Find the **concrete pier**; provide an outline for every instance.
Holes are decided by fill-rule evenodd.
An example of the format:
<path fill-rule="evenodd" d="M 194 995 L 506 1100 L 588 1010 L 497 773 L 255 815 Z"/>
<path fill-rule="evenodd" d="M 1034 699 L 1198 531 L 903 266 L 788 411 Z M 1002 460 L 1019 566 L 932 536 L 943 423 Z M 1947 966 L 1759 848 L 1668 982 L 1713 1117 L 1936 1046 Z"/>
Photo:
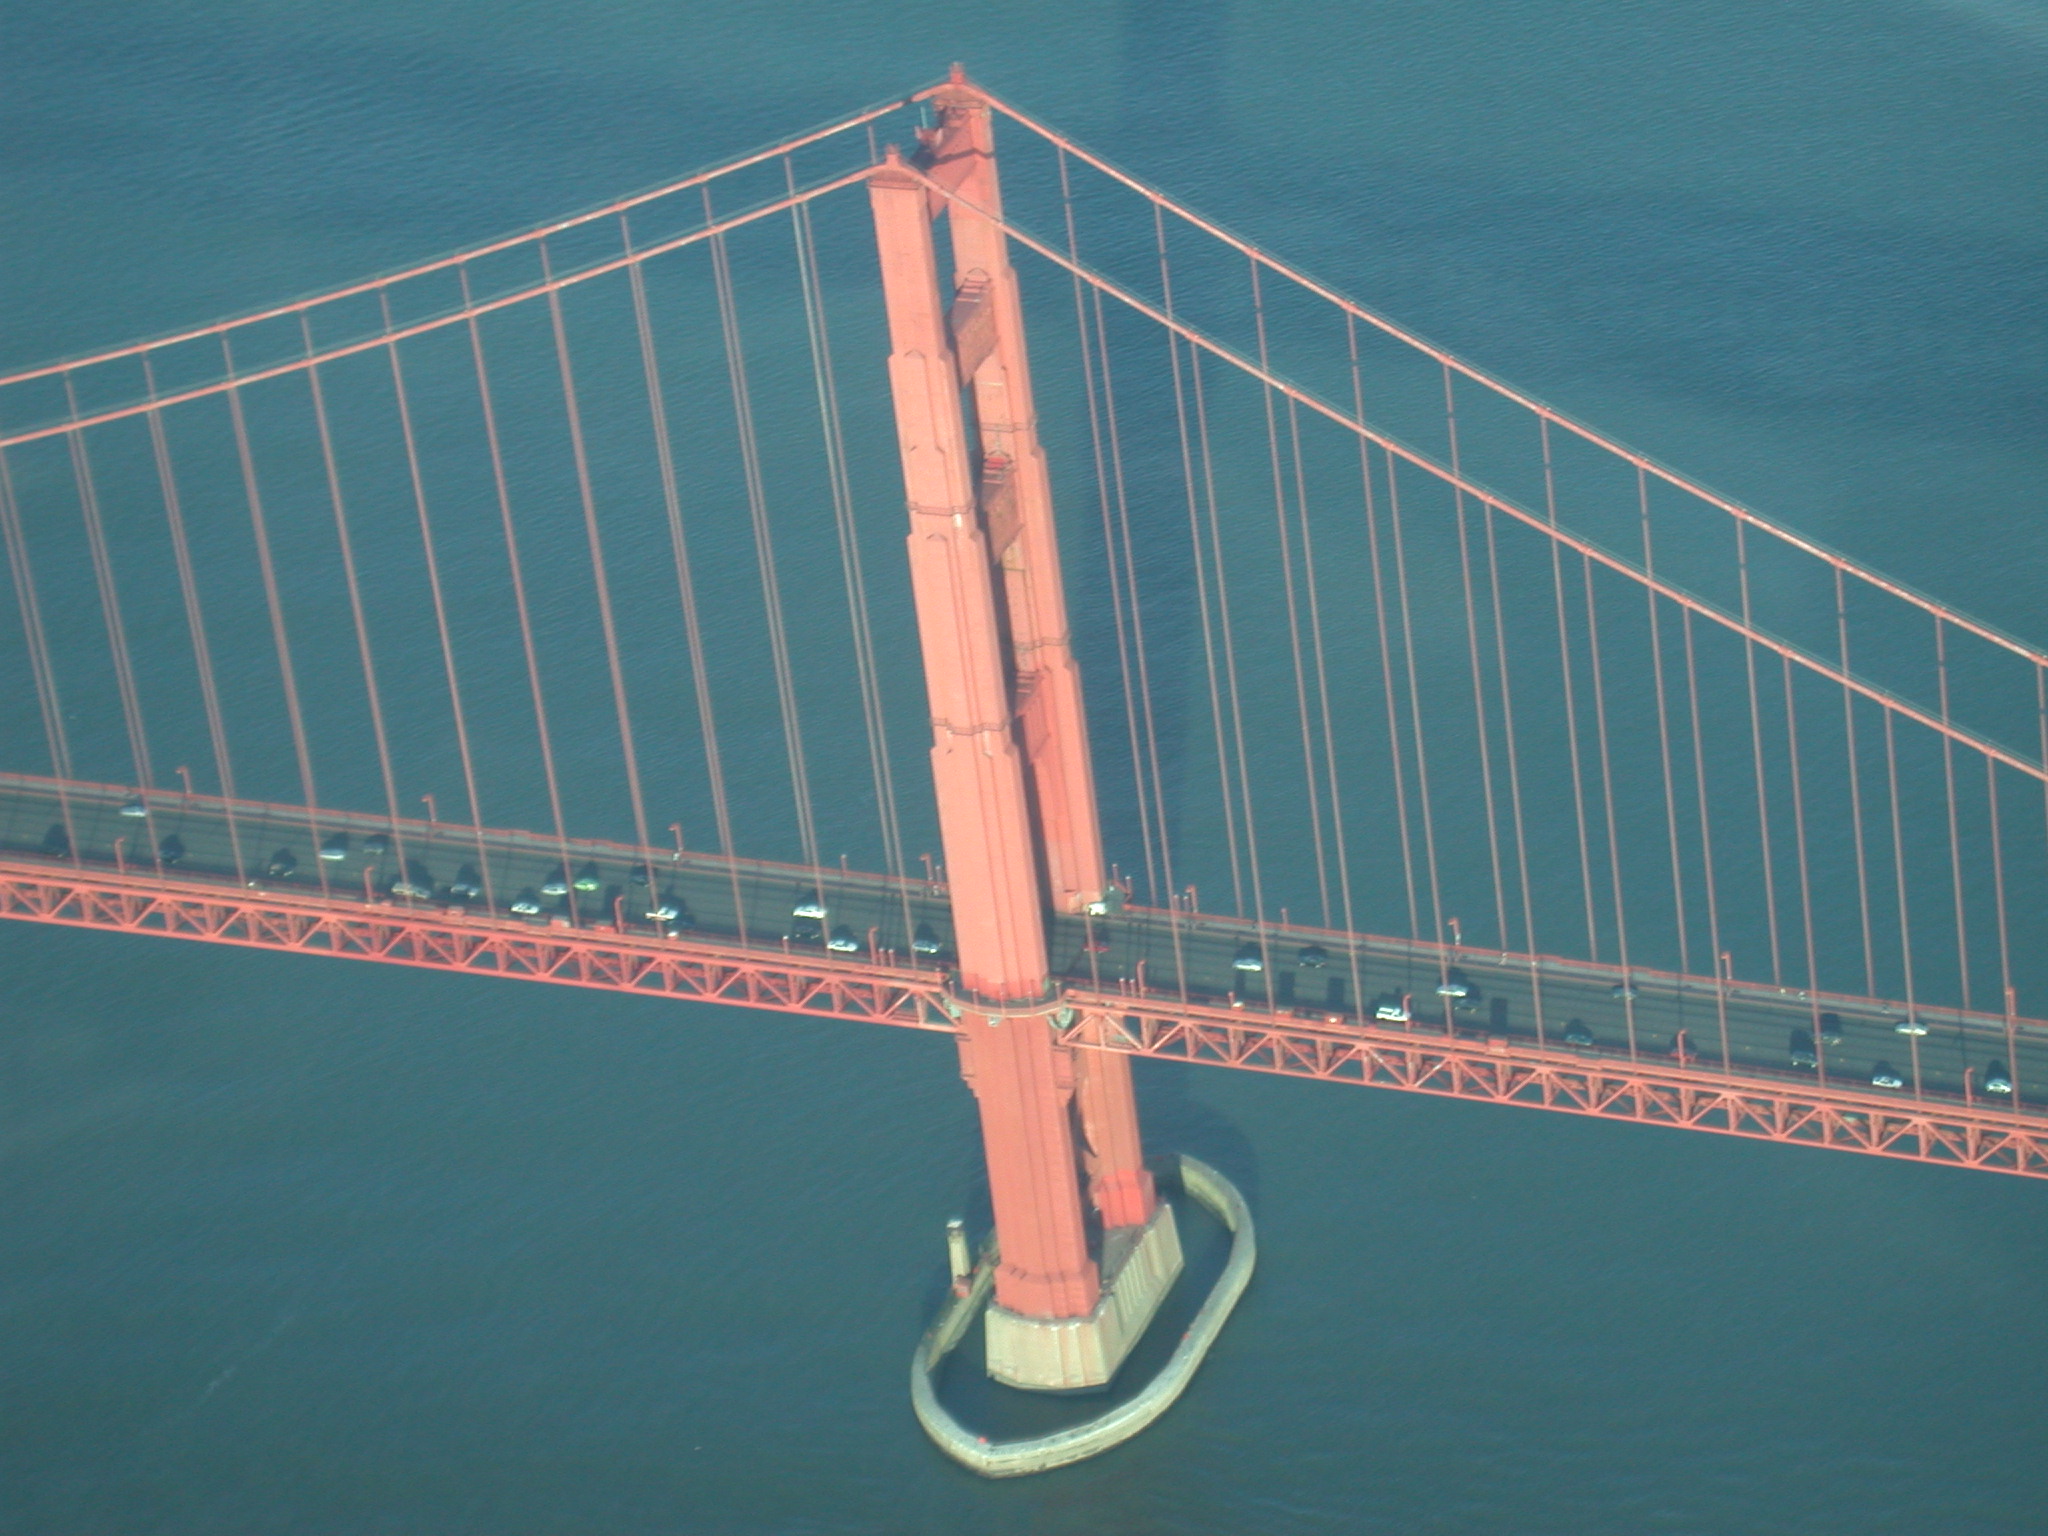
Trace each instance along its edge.
<path fill-rule="evenodd" d="M 1145 1224 L 1112 1229 L 1104 1235 L 1101 1296 L 1093 1310 L 1081 1317 L 1041 1318 L 1022 1315 L 996 1304 L 989 1307 L 985 1321 L 986 1357 L 989 1376 L 1008 1385 L 1029 1390 L 1060 1392 L 1089 1390 L 1107 1385 L 1149 1323 L 1184 1264 L 1173 1207 L 1161 1200 Z"/>
<path fill-rule="evenodd" d="M 992 1478 L 1019 1476 L 1049 1470 L 1095 1456 L 1136 1435 L 1162 1415 L 1184 1391 L 1249 1282 L 1257 1257 L 1252 1215 L 1238 1190 L 1221 1173 L 1185 1154 L 1179 1159 L 1183 1189 L 1232 1231 L 1232 1250 L 1220 1276 L 1167 1363 L 1133 1397 L 1081 1424 L 1047 1435 L 996 1442 L 967 1430 L 939 1401 L 934 1385 L 935 1373 L 969 1328 L 991 1294 L 997 1256 L 991 1243 L 964 1294 L 952 1296 L 921 1341 L 913 1357 L 911 1379 L 913 1408 L 921 1425 L 945 1454 L 980 1475 Z"/>

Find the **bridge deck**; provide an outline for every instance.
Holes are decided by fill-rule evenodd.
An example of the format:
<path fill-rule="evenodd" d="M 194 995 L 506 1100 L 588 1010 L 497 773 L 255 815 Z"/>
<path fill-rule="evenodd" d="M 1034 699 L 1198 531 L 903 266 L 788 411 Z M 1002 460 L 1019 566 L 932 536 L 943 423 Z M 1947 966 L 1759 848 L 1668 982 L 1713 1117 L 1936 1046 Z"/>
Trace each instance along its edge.
<path fill-rule="evenodd" d="M 945 955 L 915 955 L 909 938 L 922 925 L 943 944 L 949 932 L 945 892 L 924 882 L 503 831 L 168 794 L 151 795 L 145 816 L 123 815 L 127 790 L 0 775 L 0 915 L 368 954 L 313 934 L 318 913 L 372 921 L 378 928 L 467 935 L 499 958 L 460 965 L 637 990 L 656 988 L 803 1011 L 944 1028 Z M 1122 1049 L 1341 1078 L 1340 1057 L 1364 1080 L 1522 1102 L 1546 1101 L 1548 1073 L 1698 1094 L 1734 1088 L 1795 1117 L 1827 1105 L 1853 1129 L 1889 1115 L 1920 1116 L 2048 1148 L 2048 1118 L 2032 1107 L 2048 1086 L 2048 1025 L 1922 1006 L 1923 1036 L 1896 1032 L 1908 1010 L 1887 1000 L 1810 996 L 1794 989 L 1641 971 L 1629 977 L 1635 996 L 1618 996 L 1615 968 L 1134 907 L 1106 918 L 1054 920 L 1054 962 L 1082 1019 L 1074 1035 Z M 301 916 L 298 939 L 236 938 L 139 915 L 152 899 L 186 897 Z M 671 953 L 756 978 L 776 972 L 802 981 L 763 989 L 680 981 L 653 961 Z M 1454 1063 L 1512 1060 L 1535 1072 L 1522 1093 L 1455 1085 Z M 1789 1047 L 1823 1009 L 1840 1017 L 1841 1043 L 1815 1042 L 1815 1066 L 1794 1066 Z M 574 974 L 505 958 L 526 935 L 559 953 L 585 953 Z M 1412 1048 L 1429 1055 L 1428 1083 L 1357 1064 Z M 828 913 L 817 938 L 804 938 L 791 907 L 820 893 Z M 571 878 L 594 870 L 596 889 L 545 897 L 540 887 L 564 867 Z M 618 971 L 588 964 L 587 936 L 637 960 Z M 1989 1066 L 2007 1066 L 2017 1093 L 1991 1098 L 1983 1087 Z M 490 896 L 457 901 L 448 890 L 465 868 Z M 1375 1004 L 1407 998 L 1411 1022 L 1374 1020 Z M 406 869 L 434 894 L 419 899 L 390 893 Z M 108 896 L 96 906 L 66 905 L 62 891 L 76 885 Z M 345 859 L 320 860 L 319 843 L 338 832 L 349 840 Z M 1453 971 L 1473 994 L 1454 1003 L 1435 989 Z M 1872 1086 L 1879 1061 L 1905 1080 L 1897 1090 Z M 817 939 L 841 931 L 858 949 L 832 954 Z M 1570 1046 L 1564 1032 L 1575 1020 L 1593 1034 L 1592 1046 Z M 538 897 L 541 913 L 520 917 L 509 910 L 520 897 Z M 663 900 L 684 914 L 670 924 L 647 916 Z M 397 949 L 370 957 L 458 964 Z M 291 853 L 290 874 L 266 873 L 279 850 Z M 1259 953 L 1260 971 L 1237 968 L 1247 945 Z M 1327 952 L 1321 965 L 1299 963 L 1309 945 Z M 378 855 L 363 846 L 381 832 L 393 845 Z M 159 853 L 172 837 L 183 850 L 174 862 Z"/>

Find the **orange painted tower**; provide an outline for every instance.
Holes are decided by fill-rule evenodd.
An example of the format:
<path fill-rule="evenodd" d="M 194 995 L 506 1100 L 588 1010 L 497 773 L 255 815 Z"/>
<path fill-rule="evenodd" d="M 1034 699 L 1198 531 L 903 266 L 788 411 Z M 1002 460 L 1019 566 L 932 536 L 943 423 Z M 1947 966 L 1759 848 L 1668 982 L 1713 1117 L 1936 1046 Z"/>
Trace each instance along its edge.
<path fill-rule="evenodd" d="M 1018 284 L 1007 255 L 988 102 L 957 71 L 930 99 L 938 117 L 913 166 L 892 150 L 869 181 L 892 348 L 890 376 L 910 519 L 909 556 L 934 736 L 932 763 L 959 959 L 957 998 L 962 1071 L 977 1096 L 1001 1258 L 986 1327 L 990 1373 L 1016 1386 L 1072 1391 L 1108 1381 L 1182 1266 L 1176 1226 L 1144 1167 L 1127 1057 L 1057 1043 L 1051 1021 L 1060 1006 L 1046 954 L 1047 912 L 1108 912 L 1114 898 L 1106 879 L 1078 671 L 1072 656 L 1046 462 L 1037 437 Z M 953 271 L 942 287 L 933 223 L 949 217 Z M 1083 1171 L 1104 1239 L 1093 1249 L 1082 1203 Z"/>

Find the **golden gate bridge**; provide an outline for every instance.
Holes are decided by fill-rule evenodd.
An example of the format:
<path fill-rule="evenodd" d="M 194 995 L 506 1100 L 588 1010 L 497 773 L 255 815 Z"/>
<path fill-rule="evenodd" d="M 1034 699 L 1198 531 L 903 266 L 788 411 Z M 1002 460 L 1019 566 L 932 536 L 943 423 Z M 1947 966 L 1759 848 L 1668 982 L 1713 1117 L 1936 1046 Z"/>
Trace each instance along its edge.
<path fill-rule="evenodd" d="M 0 377 L 0 520 L 17 622 L 0 643 L 0 916 L 653 994 L 952 1033 L 980 1109 L 996 1230 L 978 1258 L 954 1231 L 955 1293 L 913 1369 L 919 1416 L 949 1454 L 992 1475 L 1059 1465 L 1137 1431 L 1180 1391 L 1250 1272 L 1250 1217 L 1223 1176 L 1184 1159 L 1183 1188 L 1237 1229 L 1237 1254 L 1174 1361 L 1134 1399 L 1063 1435 L 991 1444 L 940 1405 L 931 1378 L 982 1308 L 990 1374 L 1016 1387 L 1068 1391 L 1106 1386 L 1181 1269 L 1176 1219 L 1141 1142 L 1129 1061 L 1149 1056 L 2048 1177 L 2047 1036 L 2019 1003 L 2048 985 L 2048 654 L 1708 489 L 1424 341 L 955 74 L 941 85 L 543 228 L 237 318 Z M 904 741 L 930 742 L 930 775 L 908 769 Z"/>

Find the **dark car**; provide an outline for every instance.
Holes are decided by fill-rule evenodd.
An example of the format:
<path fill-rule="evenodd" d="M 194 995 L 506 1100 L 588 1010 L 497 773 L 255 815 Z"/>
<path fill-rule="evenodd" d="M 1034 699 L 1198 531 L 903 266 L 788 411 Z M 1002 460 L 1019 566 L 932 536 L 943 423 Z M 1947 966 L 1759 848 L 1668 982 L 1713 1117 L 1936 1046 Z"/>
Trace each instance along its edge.
<path fill-rule="evenodd" d="M 432 876 L 424 866 L 416 861 L 406 860 L 403 872 L 389 885 L 389 894 L 404 899 L 427 899 L 432 897 L 434 888 Z"/>
<path fill-rule="evenodd" d="M 67 856 L 70 851 L 70 839 L 66 828 L 61 822 L 48 827 L 41 842 L 41 851 L 46 855 L 60 857 Z"/>
<path fill-rule="evenodd" d="M 393 842 L 389 834 L 379 832 L 371 834 L 364 839 L 363 848 L 365 855 L 372 858 L 380 858 L 390 851 Z"/>
<path fill-rule="evenodd" d="M 793 915 L 787 937 L 790 942 L 809 944 L 823 943 L 825 936 L 822 924 L 817 918 Z"/>
<path fill-rule="evenodd" d="M 456 899 L 466 901 L 480 898 L 483 894 L 481 876 L 475 864 L 464 864 L 459 869 L 456 877 L 449 887 L 449 894 Z"/>
<path fill-rule="evenodd" d="M 1844 1037 L 1843 1023 L 1839 1014 L 1834 1012 L 1821 1012 L 1818 1016 L 1819 1038 L 1823 1044 L 1833 1046 L 1843 1043 Z"/>
<path fill-rule="evenodd" d="M 1563 1043 L 1576 1048 L 1589 1048 L 1595 1044 L 1595 1036 L 1591 1030 L 1581 1019 L 1573 1018 L 1568 1020 L 1562 1035 Z"/>
<path fill-rule="evenodd" d="M 929 923 L 921 922 L 916 925 L 912 938 L 911 947 L 913 954 L 924 956 L 939 956 L 943 951 L 943 942 Z"/>
<path fill-rule="evenodd" d="M 1788 1049 L 1791 1065 L 1798 1068 L 1818 1068 L 1818 1056 L 1813 1032 L 1806 1028 L 1794 1028 L 1790 1033 Z"/>
<path fill-rule="evenodd" d="M 170 834 L 161 840 L 158 847 L 158 854 L 162 863 L 167 866 L 174 866 L 183 860 L 187 852 L 186 846 L 177 834 Z"/>
<path fill-rule="evenodd" d="M 1328 952 L 1321 945 L 1311 944 L 1303 947 L 1299 950 L 1296 960 L 1298 966 L 1309 969 L 1320 969 L 1327 965 L 1329 959 Z"/>
<path fill-rule="evenodd" d="M 288 878 L 297 870 L 297 860 L 289 848 L 280 848 L 274 852 L 266 863 L 265 870 L 267 876 L 274 879 Z"/>

